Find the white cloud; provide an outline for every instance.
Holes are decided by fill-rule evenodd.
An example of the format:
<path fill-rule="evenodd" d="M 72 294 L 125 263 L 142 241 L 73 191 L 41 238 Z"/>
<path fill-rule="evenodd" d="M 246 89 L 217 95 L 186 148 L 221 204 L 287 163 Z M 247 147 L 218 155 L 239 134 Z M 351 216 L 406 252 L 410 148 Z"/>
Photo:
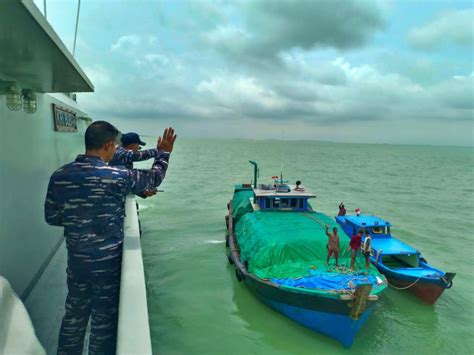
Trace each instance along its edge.
<path fill-rule="evenodd" d="M 272 110 L 277 110 L 283 108 L 286 102 L 285 98 L 279 96 L 272 90 L 263 86 L 255 78 L 249 77 L 224 74 L 217 75 L 208 80 L 201 81 L 196 87 L 197 93 L 210 93 L 212 97 L 220 105 L 234 108 L 237 111 L 246 111 L 250 107 L 254 110 L 259 110 L 263 111 Z"/>
<path fill-rule="evenodd" d="M 433 86 L 433 94 L 436 100 L 442 102 L 449 108 L 460 111 L 465 111 L 464 115 L 464 119 L 469 119 L 474 121 L 474 72 L 469 75 L 456 75 L 451 79 Z"/>
<path fill-rule="evenodd" d="M 114 51 L 126 51 L 140 44 L 141 40 L 140 36 L 134 35 L 124 35 L 126 36 L 121 36 L 115 43 L 111 45 L 111 50 Z"/>
<path fill-rule="evenodd" d="M 95 65 L 87 67 L 84 68 L 84 70 L 87 75 L 96 88 L 104 87 L 108 86 L 111 82 L 111 74 L 103 65 L 95 64 Z"/>
<path fill-rule="evenodd" d="M 441 14 L 429 23 L 423 26 L 414 29 L 409 33 L 408 38 L 409 43 L 414 47 L 419 49 L 430 50 L 434 49 L 448 43 L 452 43 L 470 48 L 474 48 L 474 9 L 464 9 L 466 10 L 449 11 Z"/>
<path fill-rule="evenodd" d="M 151 53 L 153 54 L 148 54 L 144 56 L 144 59 L 149 63 L 155 63 L 163 65 L 165 65 L 169 64 L 170 61 L 168 57 L 162 54 L 158 53 Z"/>
<path fill-rule="evenodd" d="M 345 72 L 334 63 L 317 60 L 311 61 L 307 59 L 307 56 L 293 52 L 282 53 L 280 57 L 285 67 L 295 76 L 305 79 L 306 82 L 316 81 L 323 84 L 332 85 L 343 85 L 346 80 Z"/>

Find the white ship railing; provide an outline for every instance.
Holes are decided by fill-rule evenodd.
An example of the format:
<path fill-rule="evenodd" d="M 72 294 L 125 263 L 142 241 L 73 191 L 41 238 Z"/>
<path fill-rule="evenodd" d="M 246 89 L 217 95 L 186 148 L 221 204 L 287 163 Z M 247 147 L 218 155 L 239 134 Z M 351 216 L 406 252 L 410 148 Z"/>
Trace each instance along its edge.
<path fill-rule="evenodd" d="M 124 226 L 124 238 L 121 283 L 118 327 L 117 346 L 117 354 L 152 354 L 148 314 L 146 289 L 138 220 L 136 204 L 134 195 L 129 195 L 126 200 L 126 216 Z"/>

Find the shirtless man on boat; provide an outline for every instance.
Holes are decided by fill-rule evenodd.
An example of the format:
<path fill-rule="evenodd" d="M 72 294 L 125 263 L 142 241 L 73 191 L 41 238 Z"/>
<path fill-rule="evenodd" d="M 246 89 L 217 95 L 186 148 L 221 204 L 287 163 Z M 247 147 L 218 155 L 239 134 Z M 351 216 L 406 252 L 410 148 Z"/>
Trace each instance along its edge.
<path fill-rule="evenodd" d="M 329 261 L 332 254 L 334 254 L 334 256 L 336 263 L 336 267 L 338 267 L 339 241 L 339 237 L 337 233 L 337 227 L 334 227 L 331 234 L 328 230 L 330 226 L 326 225 L 326 230 L 325 230 L 327 237 L 328 235 L 328 239 L 327 250 L 328 248 L 327 263 L 325 264 L 329 265 Z"/>

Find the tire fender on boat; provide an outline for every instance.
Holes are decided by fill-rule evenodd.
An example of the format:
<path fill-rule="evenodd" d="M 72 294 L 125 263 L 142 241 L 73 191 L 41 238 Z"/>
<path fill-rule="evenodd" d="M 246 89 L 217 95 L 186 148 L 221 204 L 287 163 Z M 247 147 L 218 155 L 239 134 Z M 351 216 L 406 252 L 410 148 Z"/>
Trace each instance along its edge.
<path fill-rule="evenodd" d="M 450 289 L 451 288 L 453 284 L 453 280 L 456 274 L 456 273 L 447 272 L 444 276 L 441 277 L 441 279 L 444 283 L 445 284 L 444 288 L 446 289 Z"/>
<path fill-rule="evenodd" d="M 231 264 L 231 265 L 235 263 L 233 261 L 231 255 L 232 254 L 228 254 L 227 256 L 229 264 Z"/>
<path fill-rule="evenodd" d="M 240 270 L 236 268 L 235 271 L 236 277 L 239 282 L 242 282 L 243 278 L 244 278 Z"/>

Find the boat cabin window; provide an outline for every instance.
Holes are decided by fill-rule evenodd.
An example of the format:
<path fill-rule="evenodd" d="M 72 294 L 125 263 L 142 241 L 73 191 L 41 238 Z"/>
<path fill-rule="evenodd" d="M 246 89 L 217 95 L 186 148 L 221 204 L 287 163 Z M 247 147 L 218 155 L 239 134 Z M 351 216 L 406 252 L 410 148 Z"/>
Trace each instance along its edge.
<path fill-rule="evenodd" d="M 302 210 L 306 209 L 306 199 L 304 198 L 268 197 L 261 197 L 255 200 L 257 205 L 262 209 L 285 209 Z"/>
<path fill-rule="evenodd" d="M 372 233 L 375 234 L 385 234 L 385 227 L 381 226 L 375 226 L 370 229 L 372 229 Z"/>
<path fill-rule="evenodd" d="M 273 201 L 273 205 L 272 207 L 277 209 L 280 208 L 280 198 L 274 198 Z"/>
<path fill-rule="evenodd" d="M 399 254 L 395 255 L 382 255 L 382 263 L 389 268 L 394 269 L 408 268 L 415 267 L 419 267 L 419 261 L 418 254 Z"/>
<path fill-rule="evenodd" d="M 266 199 L 265 197 L 264 207 L 262 208 L 271 208 L 271 199 L 267 197 Z"/>

